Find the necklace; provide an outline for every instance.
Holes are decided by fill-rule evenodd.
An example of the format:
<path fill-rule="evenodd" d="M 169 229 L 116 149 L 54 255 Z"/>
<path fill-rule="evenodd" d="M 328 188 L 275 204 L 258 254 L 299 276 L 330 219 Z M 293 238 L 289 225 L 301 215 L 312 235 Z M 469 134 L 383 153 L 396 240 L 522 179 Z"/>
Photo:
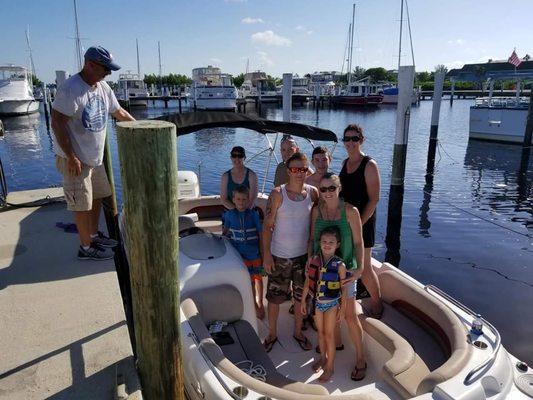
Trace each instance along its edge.
<path fill-rule="evenodd" d="M 301 192 L 297 192 L 290 190 L 285 187 L 286 190 L 288 194 L 290 193 L 295 198 L 290 200 L 297 201 L 303 201 L 305 198 L 305 194 L 304 196 Z"/>

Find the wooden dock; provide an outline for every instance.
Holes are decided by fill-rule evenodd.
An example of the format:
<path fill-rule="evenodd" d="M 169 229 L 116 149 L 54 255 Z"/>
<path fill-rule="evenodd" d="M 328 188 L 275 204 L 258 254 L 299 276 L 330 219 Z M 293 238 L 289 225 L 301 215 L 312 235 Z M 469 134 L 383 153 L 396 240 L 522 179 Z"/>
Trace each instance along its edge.
<path fill-rule="evenodd" d="M 35 207 L 0 209 L 0 399 L 22 399 L 141 399 L 140 383 L 135 368 L 121 296 L 113 261 L 81 261 L 77 259 L 78 234 L 67 233 L 55 226 L 56 222 L 72 222 L 72 213 L 67 211 L 65 203 L 58 202 Z M 7 202 L 19 204 L 45 198 L 61 199 L 62 188 L 53 188 L 10 193 Z"/>

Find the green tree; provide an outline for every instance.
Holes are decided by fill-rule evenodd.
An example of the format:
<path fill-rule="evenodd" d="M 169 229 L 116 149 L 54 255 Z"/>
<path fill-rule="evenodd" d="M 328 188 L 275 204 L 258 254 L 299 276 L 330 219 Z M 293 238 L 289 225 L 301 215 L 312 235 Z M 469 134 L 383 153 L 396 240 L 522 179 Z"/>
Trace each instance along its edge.
<path fill-rule="evenodd" d="M 242 73 L 233 78 L 233 84 L 238 88 L 240 88 L 242 85 L 245 79 L 245 75 L 246 74 Z"/>
<path fill-rule="evenodd" d="M 394 76 L 385 69 L 386 68 L 380 67 L 374 67 L 376 68 L 371 68 L 367 69 L 365 73 L 365 77 L 370 77 L 371 82 L 375 83 L 382 82 L 392 81 L 395 80 Z"/>
<path fill-rule="evenodd" d="M 38 87 L 42 86 L 43 83 L 36 75 L 32 74 L 32 81 L 34 86 L 40 86 Z"/>

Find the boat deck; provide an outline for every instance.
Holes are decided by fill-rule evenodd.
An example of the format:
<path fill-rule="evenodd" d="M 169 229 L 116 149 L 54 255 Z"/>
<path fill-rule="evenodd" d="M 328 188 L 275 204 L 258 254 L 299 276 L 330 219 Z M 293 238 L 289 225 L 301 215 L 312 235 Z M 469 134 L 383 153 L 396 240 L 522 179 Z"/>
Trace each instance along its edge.
<path fill-rule="evenodd" d="M 134 365 L 131 346 L 113 260 L 103 261 L 81 261 L 77 259 L 78 236 L 55 227 L 56 222 L 72 222 L 73 216 L 62 202 L 38 207 L 9 209 L 0 213 L 0 399 L 112 399 L 117 397 L 117 376 L 122 375 L 130 399 L 142 399 L 139 381 Z M 7 200 L 12 203 L 22 203 L 47 197 L 54 198 L 62 196 L 62 189 L 55 188 L 11 193 Z"/>

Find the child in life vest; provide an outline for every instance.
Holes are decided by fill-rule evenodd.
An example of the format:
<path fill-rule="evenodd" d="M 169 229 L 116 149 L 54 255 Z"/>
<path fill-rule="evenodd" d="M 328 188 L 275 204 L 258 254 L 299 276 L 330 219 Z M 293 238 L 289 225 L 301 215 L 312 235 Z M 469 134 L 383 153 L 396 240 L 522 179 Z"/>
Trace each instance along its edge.
<path fill-rule="evenodd" d="M 226 211 L 224 218 L 223 233 L 228 236 L 232 244 L 240 254 L 247 268 L 250 275 L 255 302 L 256 316 L 260 319 L 264 319 L 265 313 L 263 302 L 263 285 L 262 276 L 263 272 L 261 250 L 261 239 L 262 225 L 257 211 L 248 207 L 249 188 L 240 184 L 233 190 L 232 199 L 236 208 Z"/>
<path fill-rule="evenodd" d="M 336 226 L 330 226 L 320 232 L 320 252 L 309 260 L 306 272 L 306 278 L 302 295 L 302 299 L 306 299 L 309 293 L 313 298 L 314 316 L 318 337 L 321 356 L 319 360 L 312 364 L 312 368 L 317 373 L 321 368 L 323 372 L 318 381 L 325 382 L 330 380 L 334 371 L 334 360 L 336 351 L 334 334 L 336 323 L 342 319 L 345 311 L 347 295 L 346 286 L 342 286 L 340 281 L 346 278 L 346 267 L 342 259 L 334 254 L 340 245 L 340 232 Z M 308 311 L 306 301 L 301 301 L 301 312 L 306 315 Z"/>

